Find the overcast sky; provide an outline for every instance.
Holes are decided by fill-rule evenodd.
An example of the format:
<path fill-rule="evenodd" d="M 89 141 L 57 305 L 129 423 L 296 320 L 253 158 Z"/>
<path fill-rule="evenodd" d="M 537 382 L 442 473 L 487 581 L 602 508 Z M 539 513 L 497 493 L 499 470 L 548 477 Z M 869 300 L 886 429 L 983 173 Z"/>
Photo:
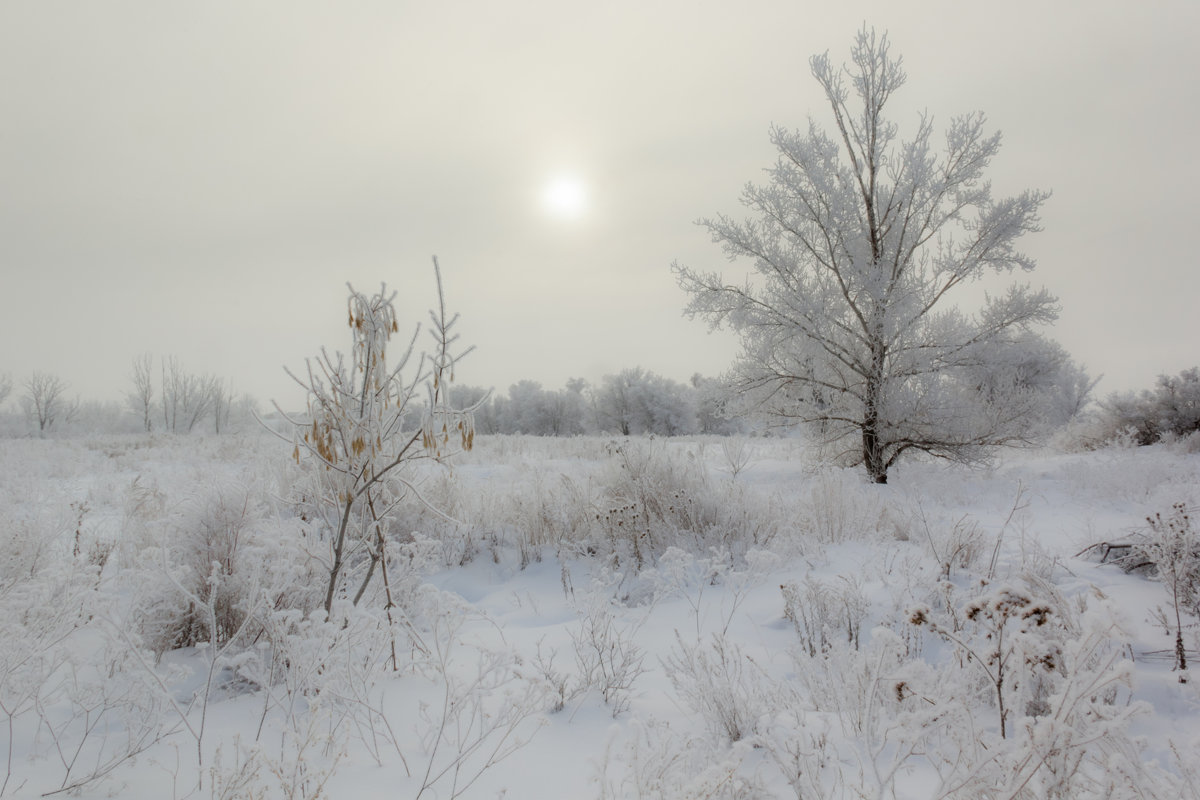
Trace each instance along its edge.
<path fill-rule="evenodd" d="M 383 281 L 400 291 L 400 314 L 415 324 L 435 300 L 430 255 L 437 254 L 464 339 L 479 347 L 459 371 L 458 382 L 499 388 L 528 377 L 552 388 L 637 365 L 679 380 L 722 371 L 736 352 L 735 339 L 680 316 L 686 299 L 670 274 L 671 261 L 742 274 L 693 222 L 701 216 L 741 212 L 739 193 L 775 160 L 767 128 L 829 121 L 807 60 L 826 49 L 841 63 L 863 21 L 888 34 L 910 78 L 890 110 L 903 126 L 925 108 L 942 124 L 954 115 L 982 109 L 1006 143 L 991 169 L 997 194 L 1051 188 L 1041 232 L 1022 243 L 1040 264 L 1030 279 L 1060 296 L 1063 314 L 1051 333 L 1095 373 L 1105 373 L 1101 392 L 1149 387 L 1157 374 L 1196 365 L 1200 279 L 1196 256 L 1200 58 L 1195 42 L 1200 3 L 1024 0 L 845 3 L 762 0 L 470 2 L 73 2 L 0 0 L 0 370 L 22 383 L 34 368 L 58 374 L 85 398 L 118 400 L 129 387 L 130 362 L 139 352 L 177 356 L 188 371 L 216 373 L 263 400 L 303 405 L 281 368 L 299 368 L 321 345 L 346 350 L 345 282 L 372 291 Z M 575 174 L 587 189 L 586 208 L 572 219 L 550 213 L 542 202 L 545 184 L 559 174 Z"/>

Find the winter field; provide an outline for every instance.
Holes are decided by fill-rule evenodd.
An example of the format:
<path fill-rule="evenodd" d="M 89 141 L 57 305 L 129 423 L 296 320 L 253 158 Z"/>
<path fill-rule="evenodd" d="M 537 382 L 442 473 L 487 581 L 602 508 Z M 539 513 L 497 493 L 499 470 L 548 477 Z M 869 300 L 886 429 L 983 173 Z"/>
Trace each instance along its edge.
<path fill-rule="evenodd" d="M 4 440 L 0 458 L 0 797 L 166 798 L 663 798 L 1200 797 L 1200 682 L 1181 683 L 1175 664 L 1175 605 L 1164 576 L 1103 563 L 1094 544 L 1153 535 L 1150 515 L 1196 539 L 1175 505 L 1200 503 L 1200 453 L 1183 443 L 1079 452 L 1006 451 L 987 469 L 913 460 L 894 468 L 887 486 L 868 484 L 863 471 L 826 466 L 800 438 L 647 438 L 482 436 L 449 467 L 417 463 L 410 480 L 446 518 L 409 498 L 392 523 L 387 586 L 377 577 L 356 607 L 340 599 L 325 619 L 318 526 L 300 512 L 293 447 L 260 431 L 231 436 L 144 435 Z M 1196 659 L 1200 632 L 1185 608 L 1181 619 L 1187 656 Z"/>

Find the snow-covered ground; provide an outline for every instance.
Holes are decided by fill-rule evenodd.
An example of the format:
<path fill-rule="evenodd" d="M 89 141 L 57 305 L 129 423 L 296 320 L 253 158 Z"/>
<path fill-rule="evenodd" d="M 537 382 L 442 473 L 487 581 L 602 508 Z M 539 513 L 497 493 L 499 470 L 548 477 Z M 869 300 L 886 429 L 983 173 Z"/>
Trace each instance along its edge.
<path fill-rule="evenodd" d="M 23 439 L 0 442 L 0 796 L 32 797 L 74 786 L 77 797 L 463 798 L 1038 797 L 1197 797 L 1194 756 L 1200 746 L 1200 683 L 1180 683 L 1174 664 L 1171 596 L 1161 582 L 1077 555 L 1090 545 L 1148 531 L 1146 516 L 1200 504 L 1200 455 L 1165 446 L 1080 453 L 1007 452 L 989 469 L 917 461 L 895 468 L 886 487 L 866 484 L 858 471 L 820 465 L 799 439 L 634 440 L 480 437 L 450 472 L 422 470 L 424 492 L 454 523 L 416 507 L 401 510 L 401 524 L 418 535 L 391 567 L 395 609 L 385 609 L 377 577 L 359 609 L 328 623 L 303 612 L 314 574 L 297 544 L 314 529 L 297 516 L 290 446 L 256 432 L 245 436 Z M 168 647 L 183 621 L 200 630 L 225 609 L 221 596 L 243 624 L 227 646 Z M 217 581 L 188 582 L 201 540 L 200 564 L 218 564 Z M 1183 617 L 1188 653 L 1198 650 L 1196 618 Z"/>

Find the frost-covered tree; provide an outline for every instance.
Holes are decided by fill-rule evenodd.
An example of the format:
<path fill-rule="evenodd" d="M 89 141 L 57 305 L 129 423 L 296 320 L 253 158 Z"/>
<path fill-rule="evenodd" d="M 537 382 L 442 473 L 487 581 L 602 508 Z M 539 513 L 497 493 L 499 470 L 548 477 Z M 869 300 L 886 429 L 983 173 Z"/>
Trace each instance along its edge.
<path fill-rule="evenodd" d="M 638 367 L 604 376 L 593 392 L 593 403 L 598 429 L 628 435 L 649 433 L 669 436 L 695 433 L 698 428 L 694 389 Z"/>
<path fill-rule="evenodd" d="M 586 422 L 588 409 L 586 394 L 588 387 L 587 381 L 581 378 L 570 378 L 564 388 L 555 392 L 551 400 L 550 413 L 553 433 L 557 436 L 571 436 L 583 434 L 587 428 Z"/>
<path fill-rule="evenodd" d="M 1059 343 L 1031 331 L 1019 329 L 997 337 L 981 348 L 976 363 L 964 363 L 962 373 L 964 385 L 973 387 L 991 407 L 1004 407 L 1011 415 L 1028 421 L 1032 431 L 1038 427 L 1055 428 L 1065 424 L 1080 414 L 1090 401 L 1091 394 L 1099 379 L 1091 377 L 1085 368 L 1075 362 Z"/>
<path fill-rule="evenodd" d="M 1185 436 L 1200 430 L 1200 368 L 1194 367 L 1183 371 L 1177 376 L 1160 375 L 1153 396 L 1154 402 L 1163 430 L 1178 436 Z"/>
<path fill-rule="evenodd" d="M 402 351 L 388 350 L 392 335 L 399 331 L 394 304 L 396 292 L 388 292 L 385 284 L 377 294 L 365 295 L 349 287 L 348 320 L 353 342 L 349 357 L 322 349 L 318 357 L 308 361 L 305 377 L 287 372 L 307 393 L 308 415 L 302 419 L 287 414 L 276 403 L 275 408 L 294 428 L 294 459 L 308 470 L 303 501 L 321 526 L 320 547 L 313 553 L 327 574 L 323 606 L 328 613 L 339 596 L 358 604 L 377 573 L 381 575 L 389 615 L 394 603 L 389 579 L 388 546 L 398 532 L 390 530 L 395 510 L 403 503 L 425 503 L 410 471 L 414 462 L 429 458 L 440 460 L 472 446 L 474 435 L 472 409 L 456 409 L 447 402 L 456 362 L 474 348 L 456 351 L 457 335 L 451 332 L 458 316 L 447 317 L 437 259 L 433 259 L 438 289 L 438 311 L 431 311 L 431 349 L 418 355 L 415 349 L 419 326 Z M 414 410 L 420 410 L 421 424 L 415 430 L 406 426 Z"/>
<path fill-rule="evenodd" d="M 1060 364 L 1056 381 L 1047 402 L 1046 417 L 1053 424 L 1064 424 L 1079 417 L 1091 403 L 1093 393 L 1103 375 L 1092 376 L 1086 367 L 1068 358 Z"/>
<path fill-rule="evenodd" d="M 27 416 L 37 424 L 39 434 L 44 436 L 47 432 L 51 431 L 59 420 L 69 419 L 78 411 L 79 402 L 69 402 L 66 396 L 68 385 L 63 379 L 56 375 L 34 371 L 25 385 L 25 393 L 22 399 L 22 405 Z"/>
<path fill-rule="evenodd" d="M 1175 640 L 1173 669 L 1179 671 L 1179 683 L 1187 683 L 1187 662 L 1183 636 L 1184 625 L 1181 615 L 1181 608 L 1200 615 L 1200 533 L 1192 528 L 1189 511 L 1185 504 L 1176 502 L 1167 518 L 1160 513 L 1147 517 L 1149 531 L 1134 548 L 1136 559 L 1150 563 L 1171 597 L 1174 615 Z"/>
<path fill-rule="evenodd" d="M 697 373 L 691 377 L 690 384 L 694 391 L 697 420 L 697 433 L 729 436 L 747 433 L 748 427 L 745 418 L 726 409 L 729 392 L 729 387 L 723 380 L 704 376 Z"/>
<path fill-rule="evenodd" d="M 739 332 L 744 349 L 732 373 L 736 389 L 763 410 L 786 420 L 817 424 L 824 435 L 838 442 L 880 484 L 901 455 L 914 450 L 952 459 L 972 459 L 985 447 L 1023 439 L 1023 409 L 988 401 L 963 371 L 978 372 L 996 341 L 1056 316 L 1055 299 L 1045 291 L 1018 285 L 988 298 L 974 315 L 952 308 L 949 299 L 990 271 L 1033 270 L 1035 262 L 1014 248 L 1021 235 L 1038 229 L 1038 209 L 1049 194 L 1033 190 L 996 201 L 984 173 L 1001 146 L 999 133 L 986 133 L 984 115 L 976 113 L 952 119 L 939 145 L 931 116 L 920 114 L 913 137 L 905 142 L 884 110 L 906 79 L 900 59 L 891 55 L 888 39 L 864 28 L 857 36 L 850 65 L 838 70 L 825 53 L 810 59 L 811 72 L 824 91 L 834 125 L 832 136 L 811 119 L 806 131 L 773 127 L 770 137 L 780 154 L 766 185 L 747 185 L 742 200 L 756 216 L 742 223 L 726 216 L 701 221 L 732 258 L 751 258 L 758 277 L 730 284 L 720 275 L 673 264 L 680 285 L 691 295 L 687 313 Z"/>
<path fill-rule="evenodd" d="M 164 418 L 164 429 L 173 433 L 182 432 L 192 432 L 199 423 L 211 414 L 221 383 L 215 376 L 186 373 L 176 356 L 162 358 L 161 369 L 161 402 Z"/>
<path fill-rule="evenodd" d="M 149 353 L 145 353 L 134 358 L 132 366 L 131 379 L 133 386 L 132 390 L 126 394 L 126 402 L 131 411 L 140 417 L 145 432 L 151 432 L 153 427 L 152 416 L 154 408 L 154 390 L 152 374 L 153 356 Z"/>
<path fill-rule="evenodd" d="M 214 433 L 219 434 L 223 432 L 228 432 L 230 425 L 230 418 L 234 408 L 236 398 L 231 380 L 224 382 L 212 376 L 207 383 L 211 397 L 211 411 L 214 427 Z"/>
<path fill-rule="evenodd" d="M 1109 427 L 1114 431 L 1131 430 L 1138 445 L 1152 445 L 1165 435 L 1183 437 L 1200 431 L 1200 368 L 1194 367 L 1182 371 L 1176 376 L 1160 375 L 1153 390 L 1143 391 L 1139 394 L 1127 393 L 1114 394 L 1101 404 Z"/>
<path fill-rule="evenodd" d="M 651 432 L 668 436 L 690 435 L 697 432 L 699 428 L 695 390 L 691 386 L 651 373 L 648 377 L 644 392 L 644 401 L 647 407 Z"/>
<path fill-rule="evenodd" d="M 612 431 L 625 436 L 645 432 L 645 419 L 642 409 L 640 397 L 640 387 L 646 375 L 641 368 L 625 369 L 617 374 L 604 375 L 599 385 L 594 389 L 592 398 L 598 429 Z"/>
<path fill-rule="evenodd" d="M 543 436 L 553 434 L 552 424 L 550 419 L 553 393 L 544 389 L 540 383 L 530 380 L 522 380 L 509 387 L 506 421 L 502 429 L 504 433 L 520 433 Z"/>

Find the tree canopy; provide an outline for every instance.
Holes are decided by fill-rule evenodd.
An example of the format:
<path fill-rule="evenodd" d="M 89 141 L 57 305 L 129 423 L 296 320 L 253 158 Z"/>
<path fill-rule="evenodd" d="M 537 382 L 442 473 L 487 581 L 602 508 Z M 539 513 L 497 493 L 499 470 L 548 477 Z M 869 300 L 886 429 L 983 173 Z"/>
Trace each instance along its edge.
<path fill-rule="evenodd" d="M 673 264 L 678 281 L 690 295 L 687 313 L 739 332 L 744 348 L 733 370 L 734 386 L 759 409 L 786 420 L 812 423 L 881 484 L 899 457 L 912 450 L 960 460 L 977 456 L 982 448 L 1023 438 L 1030 390 L 1015 380 L 980 382 L 990 364 L 1003 365 L 1034 336 L 1030 327 L 1056 317 L 1056 300 L 1044 290 L 1018 284 L 988 298 L 971 314 L 949 304 L 957 290 L 991 272 L 1031 271 L 1036 263 L 1014 246 L 1022 235 L 1039 230 L 1039 208 L 1049 193 L 1035 190 L 995 200 L 984 172 L 1000 148 L 1000 134 L 986 132 L 984 114 L 974 113 L 952 119 L 938 144 L 931 115 L 917 114 L 914 137 L 904 141 L 885 110 L 906 79 L 900 56 L 892 56 L 887 36 L 865 28 L 857 34 L 848 65 L 835 69 L 826 53 L 810 59 L 811 73 L 823 90 L 833 124 L 830 134 L 811 118 L 806 130 L 770 129 L 779 156 L 765 185 L 748 184 L 741 199 L 754 215 L 743 221 L 724 216 L 701 220 L 731 259 L 749 258 L 755 272 L 741 283 L 727 282 L 722 275 Z"/>

